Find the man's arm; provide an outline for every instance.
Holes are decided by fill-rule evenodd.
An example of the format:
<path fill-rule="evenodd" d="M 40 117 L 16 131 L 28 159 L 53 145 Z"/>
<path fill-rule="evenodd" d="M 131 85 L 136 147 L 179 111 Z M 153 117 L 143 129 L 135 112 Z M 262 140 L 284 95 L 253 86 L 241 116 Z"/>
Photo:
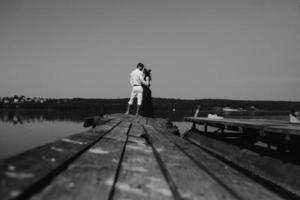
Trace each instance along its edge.
<path fill-rule="evenodd" d="M 144 79 L 143 73 L 140 73 L 140 80 L 143 85 L 148 86 L 149 86 L 149 80 L 148 78 L 146 82 Z"/>

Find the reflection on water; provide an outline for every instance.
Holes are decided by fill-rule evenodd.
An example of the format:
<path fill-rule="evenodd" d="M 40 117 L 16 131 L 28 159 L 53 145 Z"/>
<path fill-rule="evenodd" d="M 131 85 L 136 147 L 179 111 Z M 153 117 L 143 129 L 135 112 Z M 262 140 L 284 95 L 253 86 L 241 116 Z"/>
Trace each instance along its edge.
<path fill-rule="evenodd" d="M 68 111 L 46 110 L 23 110 L 15 109 L 17 110 L 12 109 L 12 110 L 8 109 L 10 110 L 0 110 L 0 121 L 17 125 L 17 124 L 32 123 L 48 121 L 53 121 L 51 122 L 60 121 L 65 121 L 80 122 L 85 118 L 93 115 L 97 115 L 99 113 L 95 111 Z"/>
<path fill-rule="evenodd" d="M 20 110 L 0 110 L 0 159 L 1 159 L 20 153 L 24 151 L 53 141 L 85 130 L 82 126 L 83 119 L 89 116 L 97 115 L 97 112 L 71 111 L 59 111 L 25 110 Z"/>

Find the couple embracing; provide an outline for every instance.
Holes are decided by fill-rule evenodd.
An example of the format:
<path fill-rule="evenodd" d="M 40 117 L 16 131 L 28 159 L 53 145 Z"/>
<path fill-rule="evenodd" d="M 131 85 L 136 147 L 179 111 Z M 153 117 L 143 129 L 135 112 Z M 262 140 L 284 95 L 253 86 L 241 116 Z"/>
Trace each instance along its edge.
<path fill-rule="evenodd" d="M 152 97 L 150 88 L 151 76 L 151 69 L 147 69 L 142 63 L 138 63 L 136 69 L 131 72 L 130 77 L 130 83 L 132 87 L 132 89 L 129 102 L 128 103 L 126 114 L 130 114 L 130 109 L 133 103 L 135 98 L 137 98 L 137 106 L 136 115 L 140 115 L 147 117 L 153 117 L 154 114 L 153 109 Z"/>

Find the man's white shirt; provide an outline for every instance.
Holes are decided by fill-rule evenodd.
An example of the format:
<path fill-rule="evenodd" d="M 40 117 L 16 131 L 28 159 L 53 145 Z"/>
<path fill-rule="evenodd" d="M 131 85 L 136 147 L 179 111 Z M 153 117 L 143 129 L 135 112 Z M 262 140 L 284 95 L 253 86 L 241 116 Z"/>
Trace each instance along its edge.
<path fill-rule="evenodd" d="M 141 86 L 143 84 L 144 76 L 143 72 L 141 71 L 137 68 L 138 69 L 133 70 L 130 75 L 130 82 L 131 86 Z"/>

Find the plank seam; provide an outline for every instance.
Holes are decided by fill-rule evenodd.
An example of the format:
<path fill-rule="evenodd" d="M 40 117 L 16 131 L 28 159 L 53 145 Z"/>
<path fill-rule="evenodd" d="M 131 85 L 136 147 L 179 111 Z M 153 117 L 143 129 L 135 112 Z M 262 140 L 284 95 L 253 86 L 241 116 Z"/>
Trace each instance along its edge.
<path fill-rule="evenodd" d="M 126 136 L 127 136 L 123 147 L 119 162 L 117 167 L 116 172 L 114 179 L 113 184 L 109 193 L 109 195 L 108 200 L 112 200 L 114 195 L 116 184 L 118 180 L 122 165 L 122 163 L 124 156 L 129 135 L 128 137 L 128 135 L 131 129 L 132 125 L 131 122 L 130 124 L 127 131 Z"/>
<path fill-rule="evenodd" d="M 152 142 L 147 131 L 145 127 L 143 125 L 143 129 L 145 133 L 145 138 L 148 143 L 149 143 L 153 150 L 154 156 L 165 178 L 167 183 L 168 183 L 169 187 L 172 192 L 173 196 L 175 200 L 183 200 L 183 199 L 180 194 L 177 187 L 168 170 L 166 166 L 163 162 L 163 161 L 158 152 L 152 143 Z"/>

